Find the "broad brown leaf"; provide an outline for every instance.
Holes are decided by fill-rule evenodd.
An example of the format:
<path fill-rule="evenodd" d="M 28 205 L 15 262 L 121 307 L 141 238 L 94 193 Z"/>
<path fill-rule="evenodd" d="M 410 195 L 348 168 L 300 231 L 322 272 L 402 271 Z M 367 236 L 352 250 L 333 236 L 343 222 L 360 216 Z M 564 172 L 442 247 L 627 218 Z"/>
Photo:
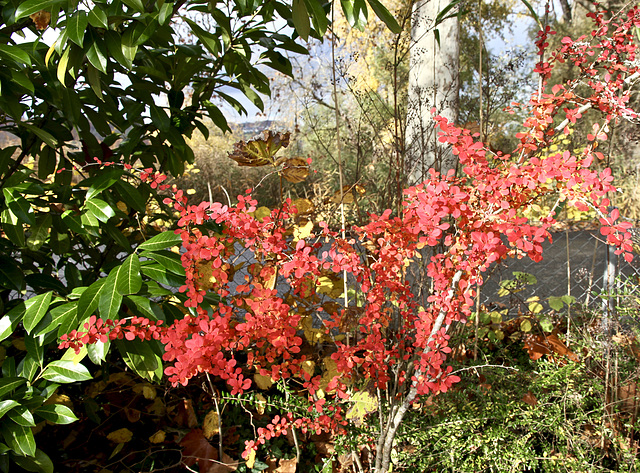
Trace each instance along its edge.
<path fill-rule="evenodd" d="M 201 429 L 193 429 L 181 440 L 180 445 L 183 449 L 182 453 L 183 457 L 183 463 L 187 466 L 191 466 L 198 463 L 199 471 L 204 472 L 208 471 L 215 463 L 218 459 L 218 452 L 216 448 L 209 443 L 209 441 L 205 438 Z"/>
<path fill-rule="evenodd" d="M 286 160 L 283 165 L 282 175 L 288 182 L 295 183 L 303 182 L 307 178 L 309 174 L 309 166 L 307 162 L 304 158 L 298 157 L 294 157 Z"/>
<path fill-rule="evenodd" d="M 264 131 L 264 138 L 251 140 L 247 142 L 241 141 L 235 143 L 233 152 L 229 153 L 229 157 L 238 163 L 239 166 L 256 167 L 275 164 L 275 155 L 281 148 L 285 148 L 289 145 L 290 133 L 274 133 L 270 131 Z"/>
<path fill-rule="evenodd" d="M 34 13 L 29 16 L 34 23 L 37 30 L 45 30 L 49 26 L 51 17 L 51 13 L 42 9 L 41 11 Z"/>

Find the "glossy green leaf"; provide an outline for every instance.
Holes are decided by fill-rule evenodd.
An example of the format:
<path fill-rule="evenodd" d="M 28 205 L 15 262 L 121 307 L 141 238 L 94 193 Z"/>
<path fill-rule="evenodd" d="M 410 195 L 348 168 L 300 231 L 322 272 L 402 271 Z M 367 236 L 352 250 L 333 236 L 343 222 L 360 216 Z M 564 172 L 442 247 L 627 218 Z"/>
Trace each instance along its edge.
<path fill-rule="evenodd" d="M 310 32 L 310 22 L 309 15 L 306 8 L 304 0 L 292 0 L 292 20 L 297 33 L 299 34 L 302 39 L 307 40 Z"/>
<path fill-rule="evenodd" d="M 122 295 L 127 295 L 137 293 L 140 289 L 142 285 L 142 279 L 140 273 L 140 262 L 138 256 L 133 252 L 117 270 L 116 280 L 117 292 Z"/>
<path fill-rule="evenodd" d="M 185 271 L 181 261 L 180 255 L 167 251 L 158 250 L 158 252 L 144 251 L 139 255 L 142 257 L 152 259 L 158 263 L 167 270 L 184 277 L 185 275 Z"/>
<path fill-rule="evenodd" d="M 90 63 L 97 69 L 103 73 L 106 73 L 107 63 L 107 57 L 104 44 L 101 38 L 96 38 L 94 42 L 88 49 L 86 52 L 86 56 Z"/>
<path fill-rule="evenodd" d="M 394 16 L 390 13 L 388 9 L 378 0 L 366 0 L 378 18 L 385 23 L 385 24 L 394 34 L 398 34 L 401 32 L 401 28 Z"/>
<path fill-rule="evenodd" d="M 152 348 L 150 342 L 136 339 L 132 341 L 124 340 L 116 340 L 116 345 L 126 364 L 139 375 L 145 379 L 151 382 L 159 381 L 162 377 L 163 373 L 162 362 L 161 358 Z"/>
<path fill-rule="evenodd" d="M 9 393 L 15 389 L 27 383 L 26 379 L 22 377 L 18 377 L 12 376 L 14 377 L 6 377 L 0 378 L 0 397 L 5 397 Z"/>
<path fill-rule="evenodd" d="M 22 122 L 21 121 L 20 126 L 21 126 L 38 137 L 45 143 L 52 148 L 57 148 L 58 144 L 57 140 L 47 131 L 37 126 L 32 125 L 28 123 Z"/>
<path fill-rule="evenodd" d="M 30 94 L 34 94 L 34 86 L 30 79 L 29 79 L 27 75 L 19 71 L 11 70 L 11 76 L 12 82 L 27 90 Z"/>
<path fill-rule="evenodd" d="M 145 261 L 141 266 L 141 272 L 151 279 L 161 284 L 176 287 L 184 286 L 184 279 L 173 273 L 169 272 L 160 265 L 156 263 L 149 264 Z"/>
<path fill-rule="evenodd" d="M 102 288 L 98 307 L 99 309 L 101 318 L 115 320 L 119 318 L 118 315 L 122 301 L 122 295 L 119 294 L 116 287 L 116 275 L 119 268 L 115 268 L 107 279 L 106 282 Z"/>
<path fill-rule="evenodd" d="M 47 293 L 36 296 L 26 301 L 25 304 L 27 308 L 24 317 L 23 324 L 27 333 L 30 333 L 31 331 L 45 315 L 49 308 L 52 296 L 52 292 L 47 292 Z"/>
<path fill-rule="evenodd" d="M 157 320 L 158 318 L 157 314 L 153 310 L 151 303 L 148 297 L 139 296 L 135 295 L 130 295 L 125 297 L 125 302 L 129 307 L 139 315 L 150 319 L 151 320 Z M 154 306 L 158 306 L 154 302 Z"/>
<path fill-rule="evenodd" d="M 28 201 L 18 192 L 10 188 L 3 188 L 3 193 L 5 198 L 5 202 L 11 213 L 12 213 L 21 221 L 30 225 L 35 225 L 34 213 L 33 209 Z"/>
<path fill-rule="evenodd" d="M 110 348 L 110 341 L 104 342 L 98 341 L 98 342 L 87 345 L 87 352 L 90 359 L 94 364 L 99 365 L 105 360 Z"/>
<path fill-rule="evenodd" d="M 15 12 L 15 19 L 16 21 L 20 19 L 43 10 L 47 10 L 53 6 L 63 3 L 63 0 L 28 0 L 26 1 L 20 2 Z"/>
<path fill-rule="evenodd" d="M 2 422 L 0 429 L 7 445 L 15 452 L 19 455 L 26 456 L 34 456 L 36 450 L 34 437 L 30 427 L 19 425 L 12 421 L 7 419 Z"/>
<path fill-rule="evenodd" d="M 97 28 L 101 28 L 106 29 L 108 28 L 108 17 L 104 11 L 102 6 L 98 5 L 91 10 L 89 12 L 87 17 L 89 24 Z"/>
<path fill-rule="evenodd" d="M 26 242 L 27 246 L 31 251 L 35 251 L 39 250 L 48 238 L 50 229 L 52 224 L 52 219 L 51 214 L 47 213 L 38 217 L 35 224 L 30 229 L 31 234 Z"/>
<path fill-rule="evenodd" d="M 88 201 L 92 199 L 102 192 L 108 189 L 121 179 L 124 170 L 113 168 L 115 169 L 109 169 L 103 173 L 100 174 L 98 178 L 88 179 L 82 182 L 90 182 L 90 186 L 87 192 L 85 198 Z"/>
<path fill-rule="evenodd" d="M 172 17 L 173 13 L 174 3 L 172 2 L 166 2 L 161 6 L 158 16 L 158 22 L 161 27 Z"/>
<path fill-rule="evenodd" d="M 27 53 L 24 50 L 17 46 L 10 45 L 4 44 L 0 44 L 0 56 L 18 63 L 22 63 L 28 66 L 31 66 L 31 59 Z"/>
<path fill-rule="evenodd" d="M 85 202 L 85 209 L 89 212 L 98 220 L 106 223 L 111 217 L 115 216 L 115 212 L 111 206 L 101 199 L 94 198 Z"/>
<path fill-rule="evenodd" d="M 4 416 L 7 412 L 14 408 L 15 407 L 20 405 L 17 401 L 10 399 L 6 400 L 0 401 L 0 418 Z"/>
<path fill-rule="evenodd" d="M 72 15 L 68 17 L 66 27 L 66 31 L 69 39 L 79 46 L 83 47 L 85 31 L 88 25 L 88 19 L 86 11 L 79 9 Z"/>
<path fill-rule="evenodd" d="M 12 334 L 15 330 L 18 324 L 22 320 L 27 308 L 24 302 L 20 302 L 0 319 L 0 341 L 4 340 Z"/>
<path fill-rule="evenodd" d="M 141 243 L 137 249 L 140 250 L 144 250 L 155 251 L 183 244 L 181 236 L 176 234 L 172 231 L 167 231 L 160 234 L 156 235 L 145 242 Z"/>
<path fill-rule="evenodd" d="M 70 319 L 73 319 L 77 313 L 77 307 L 78 303 L 74 301 L 56 307 L 50 310 L 51 320 L 48 325 L 39 330 L 36 335 L 43 335 L 53 330 Z"/>
<path fill-rule="evenodd" d="M 18 406 L 8 412 L 7 416 L 17 424 L 23 426 L 27 427 L 31 427 L 35 426 L 35 422 L 33 416 L 29 410 L 23 406 Z"/>
<path fill-rule="evenodd" d="M 78 301 L 77 306 L 77 317 L 79 320 L 83 320 L 91 316 L 98 306 L 102 290 L 107 278 L 102 278 L 91 285 L 88 289 L 83 292 Z"/>
<path fill-rule="evenodd" d="M 78 420 L 72 410 L 66 406 L 61 404 L 47 404 L 35 409 L 34 414 L 44 420 L 57 424 L 69 424 Z"/>
<path fill-rule="evenodd" d="M 34 457 L 27 456 L 21 457 L 14 457 L 13 460 L 19 466 L 25 470 L 38 473 L 54 473 L 54 466 L 49 456 L 40 449 L 36 449 Z"/>
<path fill-rule="evenodd" d="M 57 360 L 48 364 L 42 375 L 43 378 L 49 381 L 63 384 L 92 379 L 92 377 L 87 369 L 84 365 L 65 360 Z"/>
<path fill-rule="evenodd" d="M 134 12 L 141 13 L 145 12 L 145 8 L 144 5 L 141 0 L 123 0 L 123 3 L 133 10 Z"/>

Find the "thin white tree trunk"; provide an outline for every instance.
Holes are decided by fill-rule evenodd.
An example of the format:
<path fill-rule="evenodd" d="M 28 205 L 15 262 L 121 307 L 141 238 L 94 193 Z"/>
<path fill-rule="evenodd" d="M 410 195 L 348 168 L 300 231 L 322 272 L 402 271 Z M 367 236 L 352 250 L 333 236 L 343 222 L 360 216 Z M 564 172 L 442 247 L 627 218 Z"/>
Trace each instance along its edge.
<path fill-rule="evenodd" d="M 412 39 L 407 109 L 406 153 L 408 168 L 408 180 L 410 185 L 422 182 L 428 175 L 428 170 L 432 168 L 443 173 L 456 167 L 457 160 L 448 147 L 438 142 L 430 109 L 435 108 L 437 113 L 453 121 L 457 120 L 458 110 L 459 68 L 459 22 L 456 16 L 446 19 L 436 27 L 435 18 L 452 0 L 417 0 L 413 5 L 412 28 Z M 438 29 L 440 41 L 438 46 L 433 30 Z M 447 13 L 455 13 L 455 8 Z"/>

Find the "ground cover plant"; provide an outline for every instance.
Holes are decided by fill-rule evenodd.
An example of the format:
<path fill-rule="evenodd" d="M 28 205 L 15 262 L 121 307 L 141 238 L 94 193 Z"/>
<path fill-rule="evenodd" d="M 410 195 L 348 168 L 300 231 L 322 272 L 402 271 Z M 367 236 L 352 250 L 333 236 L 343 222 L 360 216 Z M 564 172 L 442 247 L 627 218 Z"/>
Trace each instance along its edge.
<path fill-rule="evenodd" d="M 538 34 L 540 89 L 523 109 L 531 111 L 512 155 L 494 154 L 470 133 L 433 114 L 441 142 L 448 144 L 460 162 L 460 174 L 432 174 L 426 182 L 405 191 L 402 212 L 385 211 L 344 235 L 312 219 L 312 202 L 283 200 L 278 207 L 264 210 L 248 191 L 235 204 L 214 202 L 190 203 L 183 191 L 168 184 L 164 168 L 177 175 L 181 167 L 181 119 L 195 110 L 185 106 L 174 86 L 168 93 L 171 116 L 149 101 L 150 117 L 145 121 L 135 103 L 122 99 L 126 120 L 101 143 L 69 153 L 46 128 L 66 130 L 65 101 L 93 97 L 76 122 L 99 110 L 118 115 L 103 88 L 116 86 L 108 74 L 77 89 L 64 86 L 68 71 L 64 56 L 79 53 L 75 28 L 67 31 L 69 50 L 59 45 L 57 96 L 34 104 L 52 112 L 37 125 L 21 120 L 26 93 L 7 105 L 18 107 L 7 124 L 24 142 L 3 151 L 3 242 L 5 249 L 2 336 L 11 342 L 1 381 L 4 467 L 11 459 L 26 468 L 51 472 L 53 463 L 35 444 L 32 428 L 37 421 L 72 422 L 77 417 L 55 389 L 93 376 L 82 363 L 85 356 L 98 365 L 108 358 L 113 344 L 128 367 L 151 383 L 166 375 L 171 384 L 199 390 L 203 410 L 211 412 L 208 435 L 198 431 L 187 402 L 182 404 L 183 419 L 174 421 L 192 430 L 180 440 L 181 455 L 165 460 L 210 471 L 224 467 L 260 471 L 270 467 L 262 444 L 283 451 L 285 435 L 292 440 L 294 456 L 280 456 L 278 466 L 302 464 L 303 449 L 316 448 L 317 465 L 325 467 L 322 434 L 341 438 L 352 460 L 376 472 L 389 471 L 395 439 L 411 407 L 429 396 L 450 391 L 461 378 L 449 365 L 451 327 L 472 317 L 476 288 L 490 264 L 509 257 L 541 258 L 541 244 L 555 220 L 555 208 L 537 222 L 529 222 L 523 214 L 546 198 L 599 213 L 604 236 L 626 257 L 630 257 L 629 224 L 609 209 L 608 195 L 615 191 L 610 171 L 593 165 L 604 157 L 598 148 L 615 120 L 638 118 L 628 104 L 630 82 L 639 75 L 632 33 L 640 24 L 638 6 L 611 18 L 599 13 L 592 15 L 595 25 L 591 38 L 564 39 L 558 51 L 545 51 L 549 28 Z M 304 157 L 282 158 L 281 150 L 289 145 L 289 134 L 269 132 L 263 138 L 238 143 L 230 155 L 240 166 L 270 166 L 283 179 L 293 183 L 305 180 L 310 164 Z M 566 134 L 585 112 L 598 115 L 598 124 L 579 151 L 549 151 L 561 132 Z M 132 12 L 137 5 L 125 7 L 132 33 L 151 34 L 169 12 Z M 580 73 L 577 78 L 546 91 L 545 82 L 557 62 L 571 62 Z M 222 434 L 222 407 L 235 418 L 245 409 L 249 402 L 261 418 Z M 99 34 L 87 51 L 88 64 L 79 59 L 71 79 L 86 65 L 88 78 L 101 71 Z M 47 62 L 45 48 L 37 45 L 32 57 L 14 44 L 2 50 L 20 64 L 28 60 Z M 127 406 L 131 419 L 156 400 L 152 386 L 139 384 L 137 406 Z M 413 265 L 423 265 L 430 290 L 418 293 L 406 274 Z M 92 24 L 70 14 L 66 28 L 81 21 L 90 35 L 105 25 L 95 11 Z M 145 60 L 167 60 L 161 37 L 156 49 L 145 50 Z M 26 77 L 45 96 L 52 78 Z M 128 428 L 109 439 L 122 446 L 134 435 Z M 103 383 L 127 384 L 121 377 L 110 378 L 107 365 L 102 367 Z M 38 152 L 38 179 L 25 159 Z M 60 348 L 69 348 L 61 361 L 51 348 L 60 336 Z M 211 38 L 192 25 L 194 34 L 209 48 Z M 144 61 L 132 69 L 146 79 L 150 71 Z M 73 183 L 72 160 L 84 180 Z M 267 398 L 256 387 L 281 393 Z M 176 48 L 190 62 L 190 49 Z M 124 133 L 133 129 L 144 132 L 138 137 Z M 26 18 L 30 11 L 24 7 L 16 16 Z M 218 435 L 217 449 L 207 441 Z M 176 230 L 165 230 L 177 218 Z M 132 84 L 131 93 L 146 89 Z M 122 38 L 121 49 L 132 46 Z"/>

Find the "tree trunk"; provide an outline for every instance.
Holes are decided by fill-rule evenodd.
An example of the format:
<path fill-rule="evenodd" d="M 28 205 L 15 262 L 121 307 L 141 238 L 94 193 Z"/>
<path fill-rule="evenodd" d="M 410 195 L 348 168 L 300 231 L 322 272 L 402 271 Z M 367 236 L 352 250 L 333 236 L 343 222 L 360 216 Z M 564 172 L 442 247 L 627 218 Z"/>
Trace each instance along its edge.
<path fill-rule="evenodd" d="M 438 142 L 430 109 L 435 108 L 437 113 L 453 121 L 457 120 L 458 108 L 459 70 L 459 21 L 455 16 L 435 25 L 436 16 L 449 4 L 451 0 L 417 0 L 413 5 L 412 26 L 412 41 L 407 104 L 406 158 L 409 185 L 420 183 L 428 176 L 428 170 L 432 168 L 443 173 L 456 167 L 457 159 L 447 147 Z M 438 29 L 440 41 L 438 45 L 433 29 Z M 446 14 L 456 13 L 454 9 Z"/>

